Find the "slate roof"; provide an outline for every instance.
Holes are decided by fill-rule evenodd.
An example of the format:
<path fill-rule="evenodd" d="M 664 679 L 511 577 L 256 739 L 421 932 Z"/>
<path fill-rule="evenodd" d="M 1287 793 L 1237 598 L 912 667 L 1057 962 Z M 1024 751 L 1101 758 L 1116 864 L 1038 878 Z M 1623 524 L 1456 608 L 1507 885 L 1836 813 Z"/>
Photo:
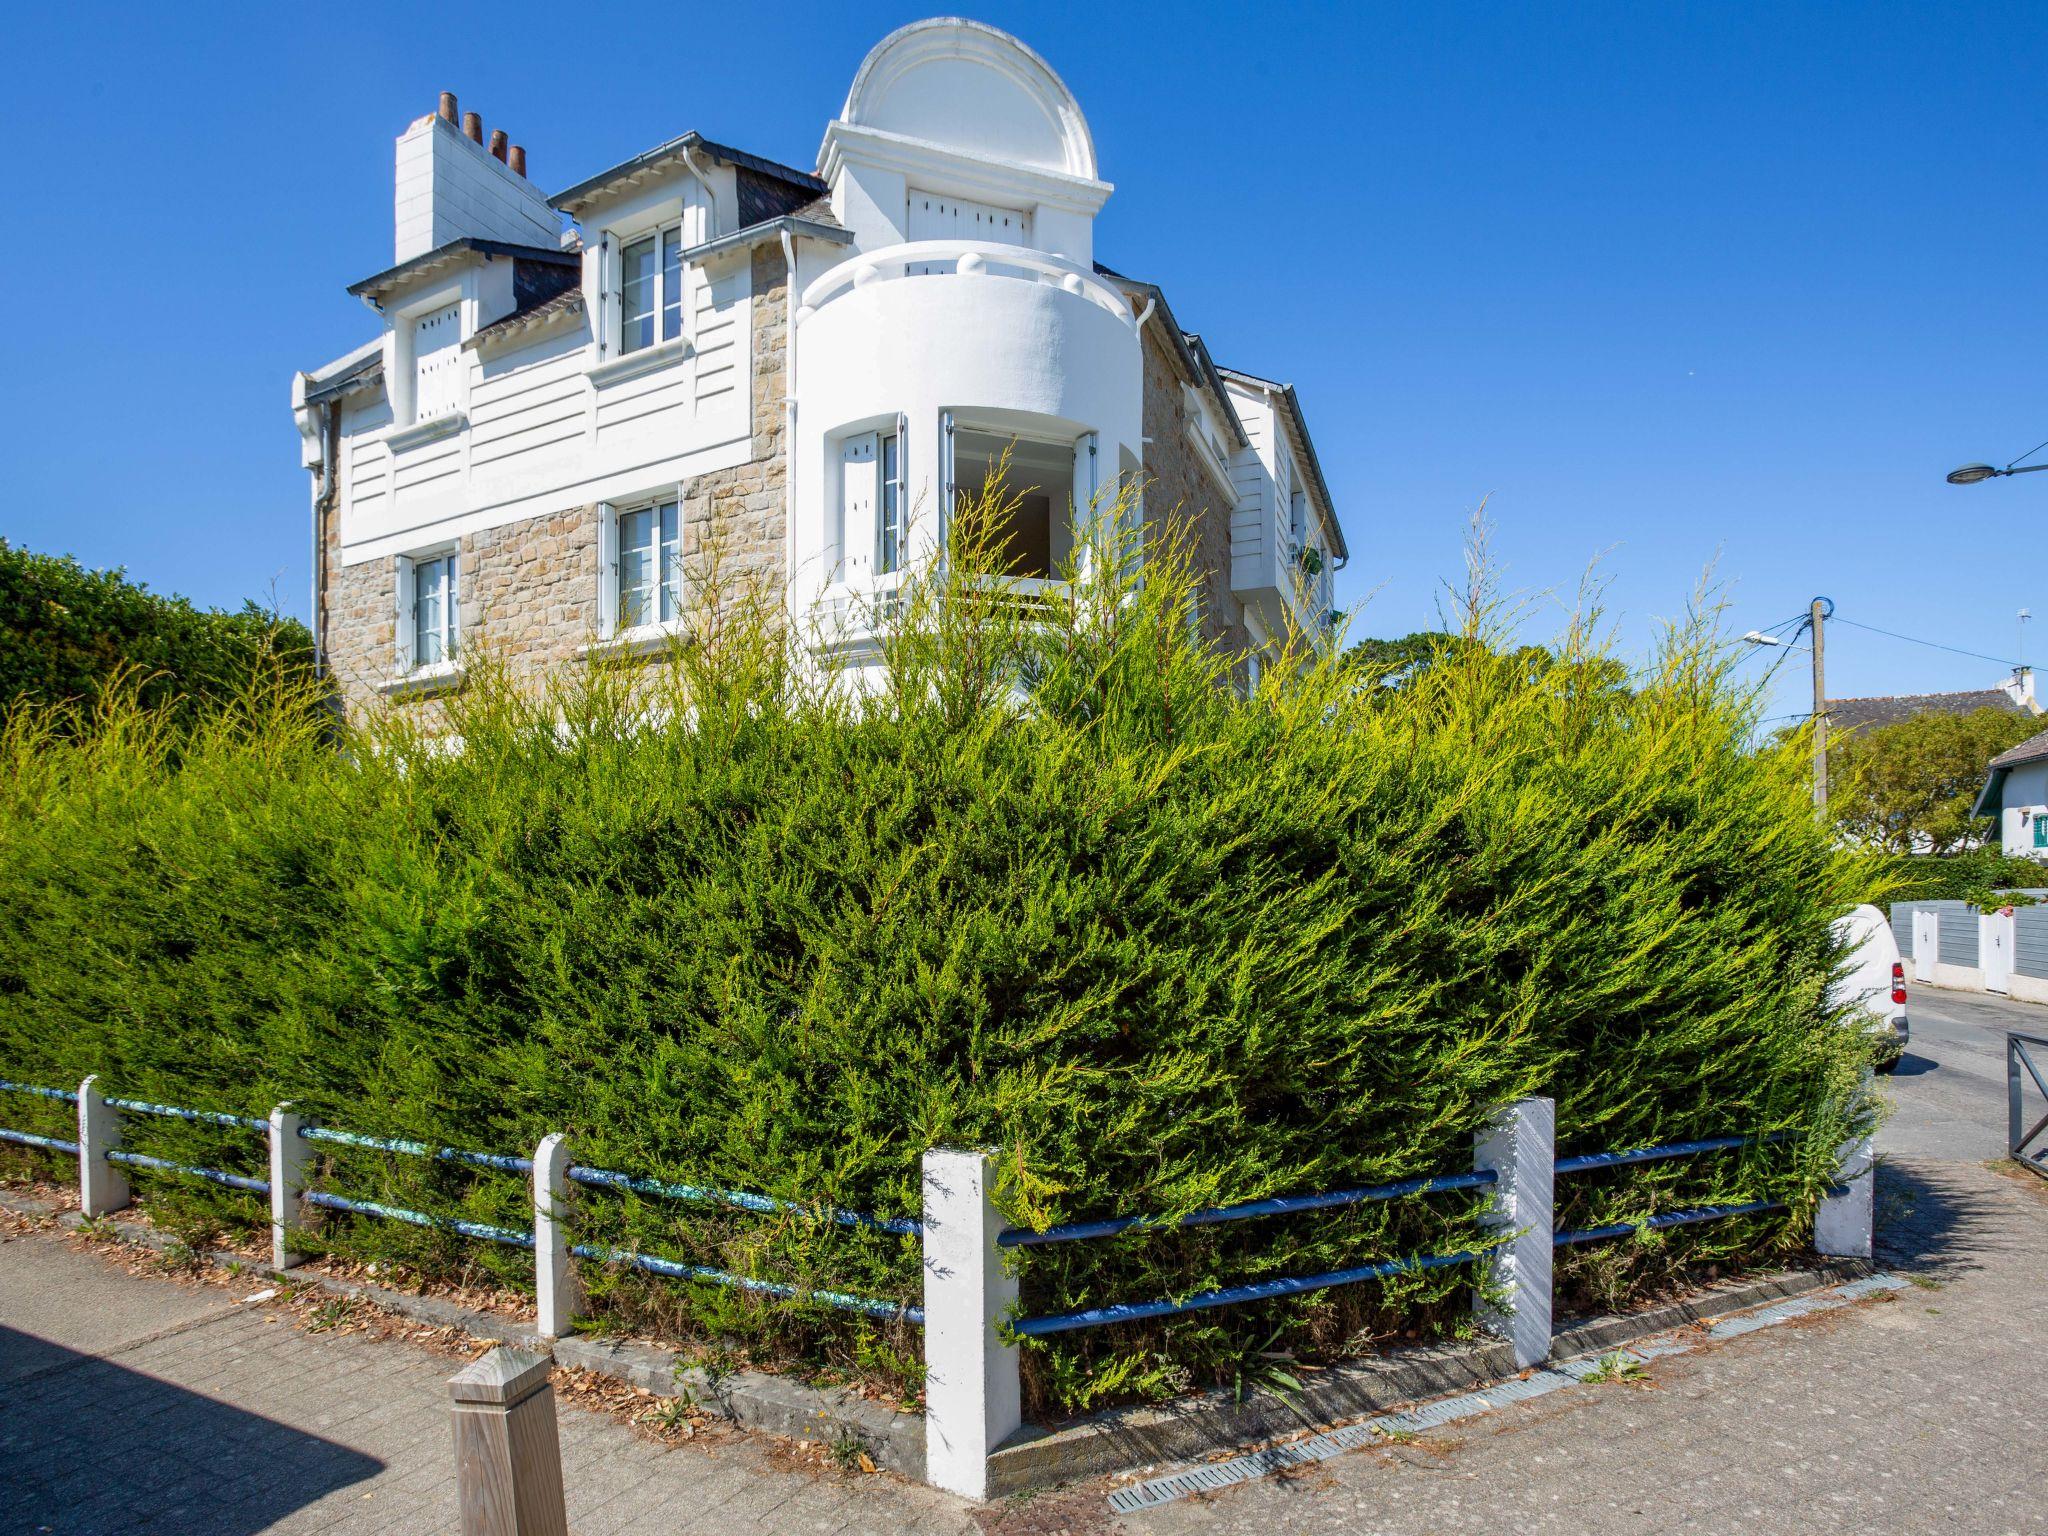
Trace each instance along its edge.
<path fill-rule="evenodd" d="M 562 316 L 581 313 L 584 308 L 584 295 L 580 286 L 572 286 L 477 329 L 465 344 L 465 348 L 472 349 Z"/>
<path fill-rule="evenodd" d="M 2031 762 L 2048 759 L 2048 730 L 2031 737 L 1993 758 L 1988 766 L 1993 770 L 2008 768 Z"/>
<path fill-rule="evenodd" d="M 1829 700 L 1828 719 L 1829 728 L 1837 731 L 1893 725 L 1931 712 L 1963 716 L 1988 708 L 2019 716 L 2033 713 L 2014 701 L 2005 691 L 1997 688 L 1943 693 Z"/>

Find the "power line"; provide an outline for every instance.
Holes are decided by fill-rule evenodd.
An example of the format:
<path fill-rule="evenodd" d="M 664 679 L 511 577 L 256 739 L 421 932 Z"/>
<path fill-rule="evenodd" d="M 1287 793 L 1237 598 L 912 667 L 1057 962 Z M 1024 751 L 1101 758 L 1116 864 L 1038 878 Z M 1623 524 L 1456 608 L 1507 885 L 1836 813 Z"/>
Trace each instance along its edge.
<path fill-rule="evenodd" d="M 1844 624 L 1898 640 L 1968 657 L 1989 661 L 2002 666 L 2017 668 L 2024 664 L 2014 661 L 1897 633 L 1836 615 L 1834 622 Z"/>

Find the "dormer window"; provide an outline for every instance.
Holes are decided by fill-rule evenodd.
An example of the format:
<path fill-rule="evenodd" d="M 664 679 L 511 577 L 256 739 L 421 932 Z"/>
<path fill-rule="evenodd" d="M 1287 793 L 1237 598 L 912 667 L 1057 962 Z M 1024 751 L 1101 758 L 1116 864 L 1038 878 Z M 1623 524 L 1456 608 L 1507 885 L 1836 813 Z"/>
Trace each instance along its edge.
<path fill-rule="evenodd" d="M 620 312 L 620 352 L 627 354 L 680 338 L 683 318 L 682 231 L 679 223 L 626 243 L 621 251 Z"/>

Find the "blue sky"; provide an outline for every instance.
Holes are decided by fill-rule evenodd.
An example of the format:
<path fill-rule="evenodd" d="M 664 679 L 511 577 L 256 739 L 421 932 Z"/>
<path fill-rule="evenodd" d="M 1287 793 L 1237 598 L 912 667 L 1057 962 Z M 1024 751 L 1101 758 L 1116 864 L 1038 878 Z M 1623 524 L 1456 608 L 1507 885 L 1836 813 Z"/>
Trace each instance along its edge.
<path fill-rule="evenodd" d="M 1474 505 L 1488 501 L 1510 586 L 1569 592 L 1597 556 L 1624 645 L 1638 650 L 1712 563 L 1731 592 L 1737 629 L 1782 620 L 1825 592 L 1843 617 L 2007 659 L 2019 644 L 2016 609 L 2040 612 L 2030 650 L 2048 661 L 2048 589 L 2031 539 L 2048 507 L 2048 475 L 1951 489 L 1941 475 L 1964 459 L 2010 459 L 2048 435 L 2039 298 L 2048 232 L 2048 102 L 2037 77 L 2038 10 L 2016 5 L 1121 7 L 985 4 L 972 14 L 1016 31 L 1048 57 L 1084 103 L 1113 195 L 1097 227 L 1100 258 L 1158 284 L 1222 360 L 1299 386 L 1355 552 L 1338 590 L 1367 634 L 1429 626 Z M 688 7 L 672 17 L 500 4 L 326 8 L 45 7 L 16 14 L 0 82 L 18 231 L 0 254 L 9 344 L 0 379 L 0 534 L 218 605 L 268 597 L 303 615 L 309 564 L 306 487 L 287 407 L 288 377 L 370 337 L 373 317 L 342 289 L 390 261 L 392 138 L 445 87 L 528 147 L 536 181 L 557 188 L 688 128 L 806 166 L 865 49 L 918 6 Z M 1985 686 L 1999 666 L 1840 627 L 1829 636 L 1832 693 Z"/>

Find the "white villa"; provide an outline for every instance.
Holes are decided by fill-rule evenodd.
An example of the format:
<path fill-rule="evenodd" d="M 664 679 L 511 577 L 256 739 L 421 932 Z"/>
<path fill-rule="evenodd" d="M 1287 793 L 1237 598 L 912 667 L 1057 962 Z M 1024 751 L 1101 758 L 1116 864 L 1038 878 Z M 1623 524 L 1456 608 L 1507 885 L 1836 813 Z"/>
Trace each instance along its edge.
<path fill-rule="evenodd" d="M 293 378 L 292 406 L 313 481 L 314 637 L 349 706 L 460 687 L 465 656 L 486 644 L 512 668 L 540 669 L 596 651 L 653 652 L 680 620 L 690 563 L 715 545 L 723 562 L 782 583 L 793 613 L 878 592 L 937 551 L 957 488 L 977 490 L 1006 447 L 1020 511 L 1002 536 L 1011 578 L 1056 580 L 1082 518 L 1136 476 L 1147 538 L 1175 517 L 1191 527 L 1204 581 L 1200 617 L 1214 641 L 1241 657 L 1246 682 L 1288 628 L 1323 634 L 1346 543 L 1296 393 L 1269 373 L 1221 367 L 1155 288 L 1098 262 L 1094 218 L 1110 196 L 1081 107 L 1046 61 L 1016 38 L 973 21 L 945 17 L 902 27 L 870 51 L 823 137 L 814 174 L 688 132 L 549 196 L 526 177 L 526 153 L 447 95 L 397 139 L 394 265 L 349 288 L 377 315 L 377 333 L 351 354 Z"/>

